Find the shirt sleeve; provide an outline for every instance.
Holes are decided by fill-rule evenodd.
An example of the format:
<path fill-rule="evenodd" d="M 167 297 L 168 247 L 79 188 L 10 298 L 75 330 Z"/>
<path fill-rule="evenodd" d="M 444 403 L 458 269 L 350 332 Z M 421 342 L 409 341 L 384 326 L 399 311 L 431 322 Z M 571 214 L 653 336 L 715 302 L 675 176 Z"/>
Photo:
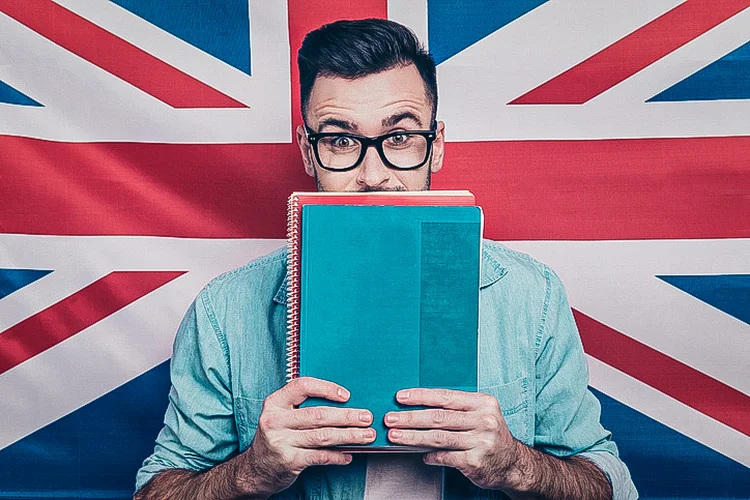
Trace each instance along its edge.
<path fill-rule="evenodd" d="M 233 411 L 233 400 L 226 342 L 214 315 L 208 286 L 199 295 L 191 305 L 182 321 L 175 338 L 170 368 L 172 386 L 169 393 L 169 401 L 164 420 L 164 426 L 157 437 L 153 454 L 145 460 L 136 477 L 136 491 L 157 474 L 168 469 L 205 470 L 228 459 L 238 452 L 238 437 Z"/>
<path fill-rule="evenodd" d="M 537 355 L 536 362 L 537 384 L 534 446 L 542 451 L 560 457 L 576 455 L 591 461 L 605 473 L 612 486 L 614 500 L 634 500 L 638 495 L 626 465 L 620 460 L 616 444 L 611 439 L 611 433 L 604 429 L 600 423 L 601 405 L 588 387 L 588 369 L 579 334 L 562 284 L 556 274 L 545 265 L 544 271 L 547 285 L 547 291 L 544 312 L 537 339 Z"/>

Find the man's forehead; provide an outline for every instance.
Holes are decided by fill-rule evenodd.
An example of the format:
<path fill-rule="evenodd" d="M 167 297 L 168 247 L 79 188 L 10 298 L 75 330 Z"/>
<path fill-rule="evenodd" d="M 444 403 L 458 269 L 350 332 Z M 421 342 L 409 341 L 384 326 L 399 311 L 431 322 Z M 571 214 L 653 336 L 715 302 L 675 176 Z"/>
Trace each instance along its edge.
<path fill-rule="evenodd" d="M 346 122 L 348 128 L 359 127 L 363 121 L 369 124 L 386 127 L 405 120 L 413 120 L 418 126 L 429 120 L 432 107 L 424 82 L 414 65 L 396 68 L 354 79 L 329 76 L 318 77 L 313 87 L 308 104 L 308 117 L 317 122 L 327 121 L 329 124 L 336 125 L 335 121 Z"/>

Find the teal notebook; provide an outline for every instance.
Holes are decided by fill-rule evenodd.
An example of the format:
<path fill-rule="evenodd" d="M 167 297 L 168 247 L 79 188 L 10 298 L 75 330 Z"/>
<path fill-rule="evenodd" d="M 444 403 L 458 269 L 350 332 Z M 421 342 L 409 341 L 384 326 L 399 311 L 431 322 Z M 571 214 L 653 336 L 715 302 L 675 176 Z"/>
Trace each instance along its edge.
<path fill-rule="evenodd" d="M 299 274 L 299 375 L 316 377 L 338 383 L 350 390 L 351 398 L 345 405 L 314 398 L 305 402 L 302 406 L 323 405 L 367 408 L 373 412 L 377 439 L 371 445 L 353 448 L 367 451 L 404 449 L 389 442 L 383 418 L 388 411 L 410 408 L 396 403 L 395 394 L 399 389 L 410 387 L 448 388 L 476 392 L 478 383 L 477 365 L 482 218 L 481 208 L 474 206 L 367 206 L 310 204 L 302 207 Z"/>

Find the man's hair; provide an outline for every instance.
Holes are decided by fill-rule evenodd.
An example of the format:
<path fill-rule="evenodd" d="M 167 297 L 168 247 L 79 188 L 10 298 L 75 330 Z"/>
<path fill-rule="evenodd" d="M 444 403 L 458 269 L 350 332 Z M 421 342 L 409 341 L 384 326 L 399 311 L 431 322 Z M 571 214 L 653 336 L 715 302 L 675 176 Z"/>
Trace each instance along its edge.
<path fill-rule="evenodd" d="M 364 20 L 343 20 L 325 25 L 307 34 L 298 53 L 298 64 L 300 76 L 301 105 L 304 118 L 311 92 L 317 77 L 336 77 L 348 79 L 354 79 L 396 68 L 414 64 L 424 81 L 427 96 L 432 106 L 432 117 L 434 121 L 437 107 L 437 87 L 435 63 L 430 54 L 426 51 L 412 31 L 407 27 L 392 21 L 381 19 L 368 19 Z"/>

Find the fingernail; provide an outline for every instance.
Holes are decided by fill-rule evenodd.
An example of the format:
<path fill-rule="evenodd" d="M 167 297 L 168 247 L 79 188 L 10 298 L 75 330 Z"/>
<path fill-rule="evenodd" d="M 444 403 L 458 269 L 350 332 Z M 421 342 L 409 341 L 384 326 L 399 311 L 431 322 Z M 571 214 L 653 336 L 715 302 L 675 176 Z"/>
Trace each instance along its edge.
<path fill-rule="evenodd" d="M 386 415 L 386 421 L 390 423 L 394 423 L 398 421 L 399 419 L 398 415 L 396 414 L 390 413 Z"/>
<path fill-rule="evenodd" d="M 403 433 L 401 430 L 393 429 L 394 430 L 390 430 L 390 436 L 397 439 L 401 437 L 402 437 Z"/>
<path fill-rule="evenodd" d="M 346 389 L 339 387 L 337 391 L 338 396 L 342 398 L 347 399 L 349 398 L 349 393 Z"/>
<path fill-rule="evenodd" d="M 347 464 L 351 462 L 353 458 L 352 455 L 346 454 L 345 455 L 345 459 Z"/>
<path fill-rule="evenodd" d="M 371 420 L 371 416 L 369 412 L 360 412 L 358 417 L 361 422 L 368 422 Z"/>
<path fill-rule="evenodd" d="M 397 399 L 402 400 L 407 400 L 410 396 L 410 395 L 409 391 L 405 391 L 401 390 L 403 391 L 398 391 L 397 395 Z"/>
<path fill-rule="evenodd" d="M 374 429 L 370 428 L 364 431 L 365 437 L 369 439 L 374 438 L 376 434 L 376 432 Z"/>

